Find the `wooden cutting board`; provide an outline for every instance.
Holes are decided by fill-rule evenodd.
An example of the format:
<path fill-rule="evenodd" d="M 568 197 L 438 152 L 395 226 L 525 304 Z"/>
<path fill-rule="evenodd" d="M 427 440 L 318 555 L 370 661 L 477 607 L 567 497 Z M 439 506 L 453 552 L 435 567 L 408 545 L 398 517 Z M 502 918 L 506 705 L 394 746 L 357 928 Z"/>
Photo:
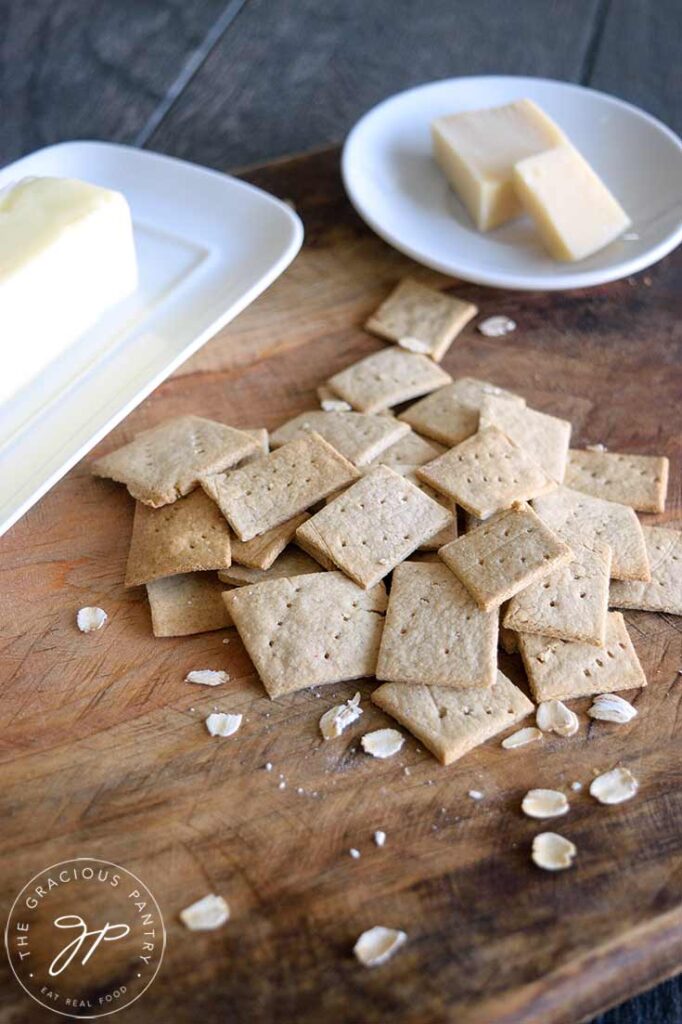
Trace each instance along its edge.
<path fill-rule="evenodd" d="M 677 732 L 682 690 L 681 619 L 627 612 L 628 625 L 651 685 L 636 698 L 639 716 L 627 727 L 582 720 L 574 740 L 547 737 L 542 746 L 508 753 L 494 740 L 446 770 L 409 738 L 401 755 L 380 763 L 358 751 L 359 734 L 387 720 L 365 699 L 363 720 L 336 741 L 322 743 L 316 723 L 324 709 L 360 689 L 367 698 L 373 683 L 338 685 L 269 702 L 234 631 L 177 640 L 153 639 L 144 591 L 121 586 L 134 507 L 123 487 L 90 477 L 86 459 L 0 542 L 1 814 L 2 904 L 5 909 L 32 874 L 66 857 L 97 856 L 124 865 L 153 890 L 165 915 L 169 943 L 160 974 L 148 992 L 124 1013 L 126 1021 L 274 1024 L 351 1024 L 577 1022 L 680 969 L 682 952 L 682 783 Z M 193 412 L 244 427 L 273 426 L 316 403 L 314 388 L 330 374 L 382 346 L 360 326 L 395 281 L 408 271 L 426 282 L 453 285 L 389 249 L 358 220 L 341 191 L 336 150 L 256 169 L 245 177 L 294 202 L 306 225 L 307 241 L 298 260 L 269 292 L 151 396 L 97 450 L 103 454 L 168 416 Z M 613 450 L 667 454 L 673 462 L 666 524 L 681 519 L 682 259 L 679 253 L 639 277 L 584 292 L 548 295 L 498 292 L 461 284 L 455 293 L 518 321 L 516 334 L 487 340 L 470 325 L 443 364 L 454 375 L 476 375 L 525 394 L 531 405 L 573 421 L 575 445 L 604 442 Z M 519 813 L 520 798 L 530 786 L 565 787 L 583 782 L 560 829 L 579 847 L 576 867 L 555 877 L 532 867 L 528 848 L 539 827 Z M 388 965 L 368 971 L 350 953 L 358 933 L 377 923 L 406 929 L 410 941 Z M 623 762 L 642 783 L 639 797 L 619 807 L 601 807 L 585 792 L 593 774 Z M 177 911 L 210 890 L 226 896 L 233 918 L 220 932 L 194 935 L 178 924 Z M 2 1021 L 53 1019 L 29 1000 L 3 964 Z M 240 734 L 230 739 L 209 739 L 202 720 L 214 706 L 246 715 Z M 228 686 L 207 693 L 182 681 L 188 670 L 207 667 L 228 669 Z M 103 632 L 85 637 L 74 628 L 77 608 L 101 604 L 111 617 Z M 519 661 L 509 657 L 503 666 L 515 680 L 524 679 Z M 389 836 L 382 850 L 371 839 L 379 827 Z M 485 793 L 478 803 L 466 795 L 472 788 Z"/>

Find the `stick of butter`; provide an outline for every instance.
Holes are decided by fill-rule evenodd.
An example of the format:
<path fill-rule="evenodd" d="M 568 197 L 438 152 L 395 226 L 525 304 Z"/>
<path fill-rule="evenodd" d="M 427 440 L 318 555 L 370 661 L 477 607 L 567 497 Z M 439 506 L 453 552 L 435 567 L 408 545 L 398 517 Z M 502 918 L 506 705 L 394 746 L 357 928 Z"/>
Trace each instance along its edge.
<path fill-rule="evenodd" d="M 77 180 L 45 177 L 24 179 L 0 192 L 0 337 L 3 343 L 0 355 L 0 403 L 26 385 L 98 319 L 102 313 L 137 288 L 137 269 L 130 211 L 122 194 Z"/>
<path fill-rule="evenodd" d="M 513 177 L 514 166 L 525 158 L 562 144 L 567 140 L 556 124 L 530 99 L 522 99 L 504 106 L 454 114 L 436 119 L 431 126 L 434 157 L 453 188 L 466 207 L 479 230 L 487 231 L 521 214 L 523 209 L 514 188 Z"/>
<path fill-rule="evenodd" d="M 578 151 L 568 144 L 558 147 L 520 161 L 514 168 L 514 182 L 517 193 L 525 208 L 534 221 L 542 242 L 553 257 L 561 261 L 576 261 L 586 258 L 615 240 L 631 223 L 629 217 L 596 173 Z"/>

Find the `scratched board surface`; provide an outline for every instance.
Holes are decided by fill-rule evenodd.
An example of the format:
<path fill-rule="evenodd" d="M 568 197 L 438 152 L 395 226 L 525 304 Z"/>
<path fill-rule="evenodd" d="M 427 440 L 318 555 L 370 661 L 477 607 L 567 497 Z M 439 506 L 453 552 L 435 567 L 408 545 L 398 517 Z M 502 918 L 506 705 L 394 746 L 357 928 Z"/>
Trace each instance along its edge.
<path fill-rule="evenodd" d="M 574 740 L 547 737 L 542 746 L 508 753 L 494 740 L 444 769 L 409 737 L 400 755 L 381 763 L 359 751 L 359 734 L 389 721 L 367 701 L 374 681 L 337 685 L 269 701 L 234 630 L 166 641 L 152 638 L 144 590 L 122 588 L 133 508 L 123 487 L 90 477 L 87 458 L 0 542 L 1 703 L 0 708 L 2 903 L 6 908 L 34 872 L 63 859 L 89 855 L 120 863 L 144 880 L 160 903 L 169 936 L 165 960 L 151 989 L 125 1012 L 127 1021 L 290 1023 L 370 1024 L 455 1021 L 461 1024 L 579 1021 L 678 970 L 682 948 L 681 775 L 676 733 L 682 660 L 680 619 L 634 612 L 625 615 L 650 685 L 634 699 L 640 715 L 626 727 L 582 720 Z M 475 375 L 522 393 L 531 405 L 573 421 L 575 445 L 603 442 L 612 450 L 667 454 L 672 463 L 666 526 L 682 523 L 680 401 L 682 258 L 673 256 L 641 276 L 592 290 L 553 295 L 503 293 L 445 280 L 392 251 L 361 224 L 342 195 L 336 150 L 255 170 L 249 179 L 296 203 L 308 235 L 302 255 L 269 292 L 151 396 L 97 450 L 103 454 L 168 416 L 194 412 L 243 427 L 271 427 L 316 404 L 315 387 L 332 373 L 382 346 L 360 326 L 391 285 L 407 271 L 479 304 L 482 314 L 505 313 L 519 322 L 517 332 L 503 339 L 486 339 L 470 324 L 443 363 L 452 375 Z M 556 877 L 540 872 L 528 860 L 536 825 L 517 810 L 522 794 L 532 786 L 568 787 L 618 763 L 626 764 L 641 781 L 639 797 L 619 807 L 600 807 L 582 790 L 560 828 L 580 850 L 575 868 Z M 409 943 L 381 969 L 363 970 L 350 954 L 358 933 L 376 923 L 406 929 Z M 178 921 L 178 910 L 208 892 L 222 893 L 231 904 L 232 920 L 216 933 L 189 934 Z M 340 738 L 323 744 L 317 724 L 322 711 L 360 689 L 364 716 Z M 3 963 L 1 1020 L 17 1024 L 51 1017 L 28 1000 Z M 214 707 L 246 716 L 237 737 L 209 738 L 202 721 Z M 111 619 L 100 633 L 83 637 L 74 626 L 75 611 L 88 603 L 104 606 Z M 182 681 L 189 669 L 226 668 L 230 683 L 207 692 Z M 504 657 L 503 669 L 524 686 L 519 659 Z M 371 840 L 379 827 L 389 836 L 381 850 Z"/>

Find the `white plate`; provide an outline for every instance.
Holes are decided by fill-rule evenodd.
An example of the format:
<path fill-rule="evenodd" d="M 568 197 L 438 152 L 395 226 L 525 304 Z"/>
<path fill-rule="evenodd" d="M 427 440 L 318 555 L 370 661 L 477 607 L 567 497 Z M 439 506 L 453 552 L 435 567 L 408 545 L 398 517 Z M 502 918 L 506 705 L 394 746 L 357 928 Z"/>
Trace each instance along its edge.
<path fill-rule="evenodd" d="M 358 122 L 347 138 L 342 157 L 342 173 L 347 192 L 358 213 L 385 240 L 414 259 L 441 272 L 480 284 L 516 289 L 557 290 L 595 285 L 627 276 L 661 259 L 682 241 L 682 141 L 663 124 L 633 106 L 605 94 L 567 83 L 533 78 L 484 76 L 438 81 L 403 92 L 377 105 Z M 533 99 L 560 125 L 622 203 L 634 223 L 628 232 L 637 238 L 620 239 L 588 259 L 572 264 L 555 263 L 542 249 L 527 217 L 485 234 L 477 231 L 431 156 L 429 125 L 434 118 L 448 113 L 503 104 L 524 97 Z"/>
<path fill-rule="evenodd" d="M 1 170 L 0 188 L 25 175 L 75 177 L 124 192 L 131 207 L 141 280 L 135 294 L 115 308 L 24 390 L 0 409 L 0 536 L 72 466 L 179 365 L 240 312 L 280 275 L 297 253 L 304 237 L 301 221 L 288 206 L 259 189 L 228 176 L 172 158 L 123 146 L 94 142 L 69 142 L 42 149 Z"/>

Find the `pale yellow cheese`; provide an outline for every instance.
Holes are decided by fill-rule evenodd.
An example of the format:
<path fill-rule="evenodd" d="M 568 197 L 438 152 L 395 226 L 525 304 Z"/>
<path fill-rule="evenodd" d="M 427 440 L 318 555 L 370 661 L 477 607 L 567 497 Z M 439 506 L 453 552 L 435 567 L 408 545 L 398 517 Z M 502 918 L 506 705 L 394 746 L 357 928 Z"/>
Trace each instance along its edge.
<path fill-rule="evenodd" d="M 480 230 L 489 230 L 523 213 L 513 185 L 513 168 L 519 161 L 565 142 L 565 137 L 556 124 L 530 99 L 522 99 L 504 106 L 473 111 L 467 111 L 438 118 L 431 125 L 434 157 Z"/>
<path fill-rule="evenodd" d="M 586 258 L 616 239 L 631 223 L 627 214 L 586 160 L 569 143 L 518 162 L 514 170 L 514 184 L 520 200 L 534 221 L 542 242 L 553 257 L 562 261 L 574 261 Z"/>

